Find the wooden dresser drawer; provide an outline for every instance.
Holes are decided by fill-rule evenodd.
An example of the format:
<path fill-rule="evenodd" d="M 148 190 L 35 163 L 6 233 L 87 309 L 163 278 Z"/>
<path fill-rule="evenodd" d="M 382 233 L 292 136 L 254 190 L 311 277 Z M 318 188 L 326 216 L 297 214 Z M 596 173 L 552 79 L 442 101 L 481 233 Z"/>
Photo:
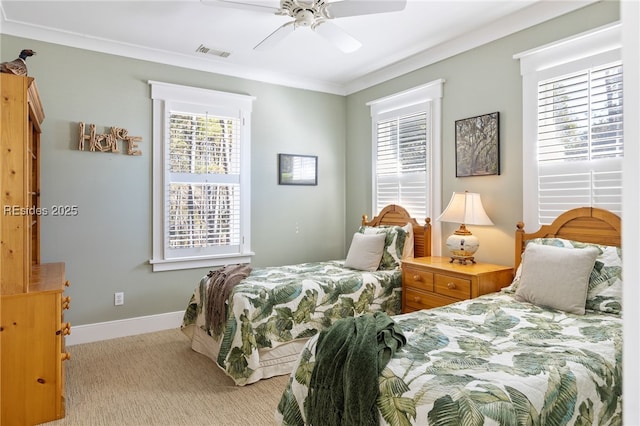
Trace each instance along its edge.
<path fill-rule="evenodd" d="M 513 278 L 513 267 L 481 263 L 465 264 L 453 263 L 450 258 L 438 256 L 428 256 L 403 260 L 402 267 L 402 312 L 409 312 L 421 309 L 428 309 L 438 307 L 465 300 L 472 299 L 481 295 L 497 291 L 510 283 Z"/>
<path fill-rule="evenodd" d="M 440 274 L 435 274 L 435 287 L 434 291 L 439 294 L 461 300 L 471 298 L 471 280 Z"/>
<path fill-rule="evenodd" d="M 447 305 L 458 301 L 455 299 L 439 295 L 435 293 L 427 293 L 408 287 L 403 289 L 404 307 L 404 312 L 409 312 L 422 309 L 429 309 Z"/>
<path fill-rule="evenodd" d="M 404 285 L 409 286 L 428 291 L 433 291 L 433 273 L 409 267 L 403 267 L 402 274 L 403 275 L 402 280 Z"/>

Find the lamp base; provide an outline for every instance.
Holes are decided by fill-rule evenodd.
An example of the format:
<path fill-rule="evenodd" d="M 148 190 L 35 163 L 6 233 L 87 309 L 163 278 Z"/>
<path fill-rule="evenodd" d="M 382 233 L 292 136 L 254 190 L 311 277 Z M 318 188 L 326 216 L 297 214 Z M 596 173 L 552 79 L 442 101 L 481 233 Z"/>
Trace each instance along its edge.
<path fill-rule="evenodd" d="M 469 261 L 474 264 L 476 263 L 474 259 L 474 256 L 462 256 L 450 255 L 451 259 L 448 263 L 453 263 L 454 261 L 458 261 L 458 263 L 462 264 L 466 264 L 468 260 Z"/>
<path fill-rule="evenodd" d="M 469 261 L 475 264 L 474 255 L 479 246 L 479 239 L 473 235 L 462 225 L 461 228 L 447 238 L 446 245 L 450 252 L 449 256 L 451 257 L 450 264 L 457 260 L 460 264 L 465 264 Z"/>

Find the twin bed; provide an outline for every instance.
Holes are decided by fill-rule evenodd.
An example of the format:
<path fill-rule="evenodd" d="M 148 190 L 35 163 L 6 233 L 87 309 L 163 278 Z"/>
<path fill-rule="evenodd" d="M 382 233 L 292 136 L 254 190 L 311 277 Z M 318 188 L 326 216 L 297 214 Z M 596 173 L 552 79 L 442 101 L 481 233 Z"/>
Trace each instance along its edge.
<path fill-rule="evenodd" d="M 399 264 L 403 256 L 430 256 L 430 224 L 421 225 L 401 206 L 389 205 L 370 221 L 364 215 L 358 234 L 364 235 L 379 234 L 384 241 L 383 253 L 377 258 L 375 270 L 363 270 L 346 267 L 345 263 L 361 267 L 362 259 L 367 260 L 367 249 L 361 257 L 352 243 L 347 259 L 276 267 L 254 268 L 246 278 L 236 285 L 227 301 L 227 313 L 222 330 L 217 330 L 207 318 L 208 289 L 211 285 L 210 276 L 203 277 L 194 291 L 184 315 L 182 330 L 191 340 L 192 349 L 212 359 L 239 386 L 277 375 L 289 374 L 306 341 L 340 318 L 381 311 L 393 316 L 401 312 L 401 273 Z"/>
<path fill-rule="evenodd" d="M 619 425 L 622 421 L 622 339 L 621 298 L 622 284 L 619 216 L 592 207 L 567 211 L 553 223 L 533 233 L 526 233 L 520 223 L 516 233 L 516 276 L 512 285 L 499 292 L 435 309 L 418 311 L 392 317 L 408 342 L 397 351 L 378 376 L 379 390 L 372 402 L 382 425 L 461 425 L 508 424 L 554 425 L 577 424 Z M 318 337 L 314 336 L 305 345 L 295 365 L 276 411 L 279 424 L 306 425 L 307 415 L 315 416 L 309 387 L 318 349 Z M 360 397 L 345 391 L 333 403 L 337 411 Z"/>
<path fill-rule="evenodd" d="M 374 408 L 382 425 L 446 425 L 521 424 L 544 425 L 589 424 L 616 425 L 622 423 L 622 294 L 621 225 L 619 216 L 596 208 L 581 208 L 568 211 L 536 232 L 527 233 L 520 222 L 515 235 L 515 265 L 517 272 L 512 285 L 498 292 L 435 309 L 399 314 L 401 283 L 399 268 L 368 272 L 358 271 L 354 277 L 344 270 L 344 260 L 275 268 L 260 268 L 234 289 L 224 333 L 216 337 L 204 325 L 203 310 L 206 276 L 196 289 L 185 314 L 183 330 L 192 337 L 192 348 L 212 358 L 240 386 L 274 375 L 291 374 L 276 411 L 276 420 L 283 425 L 307 425 L 309 386 L 314 369 L 319 334 L 341 318 L 383 312 L 391 316 L 406 338 L 406 345 L 397 350 L 376 379 L 379 385 Z M 421 226 L 399 206 L 389 206 L 370 222 L 364 218 L 360 233 L 375 232 L 372 227 L 384 229 L 409 226 L 413 233 L 414 257 L 430 255 L 430 225 Z M 347 392 L 341 395 L 342 404 L 359 397 Z M 387 250 L 409 254 L 393 244 Z M 286 276 L 287 270 L 298 277 Z"/>

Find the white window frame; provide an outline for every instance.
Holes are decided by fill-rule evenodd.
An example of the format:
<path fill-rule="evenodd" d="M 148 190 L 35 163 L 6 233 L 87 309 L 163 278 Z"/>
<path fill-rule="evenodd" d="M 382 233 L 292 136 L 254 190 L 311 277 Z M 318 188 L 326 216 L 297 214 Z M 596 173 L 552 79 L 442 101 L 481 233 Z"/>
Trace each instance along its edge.
<path fill-rule="evenodd" d="M 153 81 L 149 81 L 153 103 L 153 198 L 152 202 L 153 218 L 153 243 L 151 264 L 154 271 L 162 271 L 217 266 L 234 263 L 249 263 L 254 254 L 251 250 L 250 207 L 250 178 L 251 114 L 254 97 L 250 96 Z M 232 115 L 242 120 L 240 142 L 240 190 L 240 243 L 238 252 L 214 255 L 186 255 L 182 257 L 174 257 L 166 245 L 167 229 L 165 191 L 168 172 L 166 168 L 169 142 L 168 133 L 169 124 L 167 119 L 168 107 L 178 103 L 209 107 L 215 110 L 232 111 Z"/>
<path fill-rule="evenodd" d="M 441 210 L 442 186 L 441 182 L 442 118 L 442 102 L 444 79 L 438 79 L 422 85 L 388 96 L 371 101 L 365 105 L 370 106 L 372 137 L 372 212 L 377 215 L 376 201 L 377 195 L 376 175 L 378 122 L 391 118 L 418 112 L 427 112 L 428 122 L 428 139 L 430 145 L 427 149 L 427 187 L 428 196 L 425 215 L 431 218 L 432 232 L 432 253 L 440 256 L 441 248 L 441 225 L 433 220 L 435 214 Z M 421 223 L 425 218 L 416 217 Z"/>
<path fill-rule="evenodd" d="M 514 55 L 514 59 L 519 59 L 521 67 L 523 98 L 523 219 L 528 228 L 535 229 L 542 225 L 538 212 L 538 164 L 537 155 L 538 109 L 538 83 L 559 76 L 621 60 L 621 26 L 618 22 L 587 32 Z"/>

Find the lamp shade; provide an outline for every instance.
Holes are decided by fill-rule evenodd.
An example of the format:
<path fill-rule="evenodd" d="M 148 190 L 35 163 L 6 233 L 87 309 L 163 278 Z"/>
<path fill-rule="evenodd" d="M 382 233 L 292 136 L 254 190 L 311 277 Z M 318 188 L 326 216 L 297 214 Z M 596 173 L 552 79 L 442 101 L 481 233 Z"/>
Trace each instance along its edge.
<path fill-rule="evenodd" d="M 479 246 L 479 240 L 467 230 L 465 224 L 476 225 L 493 225 L 493 223 L 486 213 L 482 205 L 480 194 L 465 192 L 461 193 L 453 193 L 452 197 L 448 205 L 444 211 L 437 219 L 438 221 L 460 223 L 460 228 L 447 238 L 446 245 L 450 252 L 451 262 L 457 260 L 461 263 L 465 263 L 468 260 L 475 264 L 474 255 Z"/>
<path fill-rule="evenodd" d="M 437 219 L 438 221 L 472 225 L 493 225 L 493 223 L 484 210 L 481 200 L 480 194 L 476 193 L 466 192 L 454 192 L 448 205 L 441 215 Z"/>

